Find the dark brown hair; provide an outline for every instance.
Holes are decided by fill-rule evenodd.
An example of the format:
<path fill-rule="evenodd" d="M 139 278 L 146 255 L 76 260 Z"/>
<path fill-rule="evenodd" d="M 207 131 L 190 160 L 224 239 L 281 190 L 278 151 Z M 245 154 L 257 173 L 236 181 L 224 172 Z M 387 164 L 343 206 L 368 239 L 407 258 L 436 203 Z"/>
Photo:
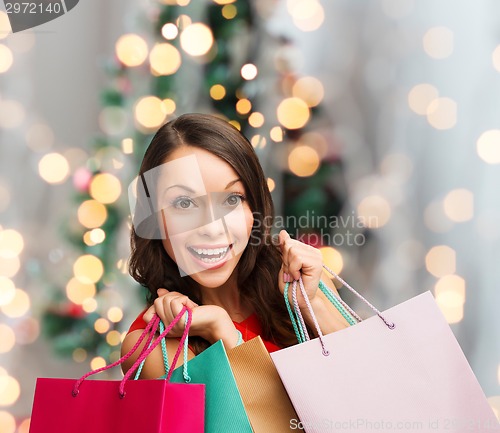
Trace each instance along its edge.
<path fill-rule="evenodd" d="M 272 200 L 263 171 L 252 145 L 237 129 L 227 122 L 213 115 L 199 114 L 185 114 L 162 126 L 154 136 L 144 156 L 140 169 L 140 175 L 164 163 L 175 149 L 185 145 L 201 148 L 226 161 L 238 174 L 245 188 L 247 201 L 254 217 L 254 223 L 248 244 L 237 266 L 238 272 L 237 284 L 243 301 L 251 305 L 262 326 L 262 337 L 284 348 L 296 342 L 295 335 L 281 294 L 278 287 L 278 276 L 281 265 L 281 257 L 279 249 L 272 243 L 271 228 L 274 212 Z M 157 289 L 162 288 L 183 293 L 195 302 L 201 305 L 201 299 L 198 284 L 189 276 L 181 277 L 177 265 L 166 253 L 160 239 L 148 239 L 138 236 L 134 225 L 131 231 L 131 254 L 129 269 L 131 276 L 148 290 L 147 300 L 150 306 L 157 296 Z M 209 345 L 200 338 L 189 340 L 198 353 Z"/>

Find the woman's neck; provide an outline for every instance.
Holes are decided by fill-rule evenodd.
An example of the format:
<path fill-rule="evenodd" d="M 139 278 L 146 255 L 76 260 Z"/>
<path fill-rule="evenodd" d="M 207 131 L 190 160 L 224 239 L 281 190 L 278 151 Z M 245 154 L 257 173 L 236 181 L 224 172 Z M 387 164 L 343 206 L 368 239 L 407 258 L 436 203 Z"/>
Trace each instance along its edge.
<path fill-rule="evenodd" d="M 251 307 L 245 302 L 241 298 L 237 283 L 237 277 L 233 274 L 222 286 L 210 288 L 201 286 L 202 303 L 205 305 L 216 305 L 225 309 L 233 321 L 240 322 L 247 318 L 253 312 Z"/>

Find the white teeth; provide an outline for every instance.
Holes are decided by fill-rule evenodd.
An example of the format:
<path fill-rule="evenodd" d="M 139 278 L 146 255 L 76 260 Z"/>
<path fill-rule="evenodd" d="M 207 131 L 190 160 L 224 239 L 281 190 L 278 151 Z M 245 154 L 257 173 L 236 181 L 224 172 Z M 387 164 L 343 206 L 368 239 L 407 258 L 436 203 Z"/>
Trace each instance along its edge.
<path fill-rule="evenodd" d="M 229 247 L 220 248 L 214 249 L 200 249 L 192 247 L 191 248 L 191 249 L 200 255 L 219 255 L 225 253 L 226 253 L 229 248 Z"/>
<path fill-rule="evenodd" d="M 197 259 L 202 261 L 206 263 L 213 263 L 218 262 L 224 259 L 226 255 L 230 248 L 230 246 L 225 247 L 210 249 L 203 249 L 191 247 L 188 248 L 198 256 Z M 212 257 L 206 257 L 208 256 L 214 256 Z"/>

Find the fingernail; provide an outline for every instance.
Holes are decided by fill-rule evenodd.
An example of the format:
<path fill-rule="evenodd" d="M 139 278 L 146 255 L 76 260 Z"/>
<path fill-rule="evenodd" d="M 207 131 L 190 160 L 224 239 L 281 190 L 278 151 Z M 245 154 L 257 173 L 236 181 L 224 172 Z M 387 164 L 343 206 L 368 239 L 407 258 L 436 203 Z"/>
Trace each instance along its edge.
<path fill-rule="evenodd" d="M 283 273 L 283 279 L 284 283 L 289 283 L 290 281 L 290 277 L 288 273 Z"/>

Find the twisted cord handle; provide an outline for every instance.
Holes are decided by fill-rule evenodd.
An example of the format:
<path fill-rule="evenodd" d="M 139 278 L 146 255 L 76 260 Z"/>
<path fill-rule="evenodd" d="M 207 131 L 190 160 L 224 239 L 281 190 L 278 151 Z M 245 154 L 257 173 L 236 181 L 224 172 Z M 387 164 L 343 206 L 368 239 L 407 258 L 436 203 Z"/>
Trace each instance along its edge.
<path fill-rule="evenodd" d="M 186 311 L 188 316 L 185 328 L 178 347 L 172 362 L 172 365 L 166 379 L 169 383 L 172 372 L 175 368 L 177 362 L 188 334 L 192 319 L 192 315 L 191 311 L 185 305 L 180 312 L 160 335 L 159 337 L 155 339 L 148 349 L 142 353 L 125 375 L 120 384 L 119 391 L 122 398 L 125 394 L 124 389 L 125 383 L 142 362 L 160 343 L 162 339 L 166 337 L 166 336 L 175 325 L 183 316 Z"/>
<path fill-rule="evenodd" d="M 324 270 L 325 269 L 336 279 L 346 287 L 361 300 L 369 306 L 373 310 L 389 329 L 394 329 L 396 325 L 392 322 L 389 322 L 376 307 L 375 307 L 361 295 L 344 280 L 332 270 L 323 263 Z M 350 312 L 356 314 L 348 307 L 346 303 L 345 305 L 349 310 Z M 355 317 L 360 317 L 356 315 Z"/>
<path fill-rule="evenodd" d="M 317 332 L 320 343 L 322 348 L 322 352 L 324 356 L 329 356 L 330 352 L 327 348 L 323 338 L 324 337 L 311 305 L 301 277 L 298 278 L 299 286 L 300 290 L 312 319 Z M 296 292 L 297 280 L 294 280 L 292 286 L 292 296 L 296 313 L 299 315 L 300 321 L 305 330 L 305 323 L 297 301 Z"/>
<path fill-rule="evenodd" d="M 75 398 L 78 395 L 81 384 L 86 378 L 92 375 L 112 368 L 123 363 L 127 359 L 135 352 L 142 342 L 147 335 L 148 335 L 150 331 L 153 336 L 159 326 L 160 319 L 156 314 L 151 321 L 147 325 L 143 332 L 140 336 L 136 343 L 128 353 L 115 362 L 101 368 L 93 370 L 87 373 L 77 380 L 73 388 L 72 394 Z"/>
<path fill-rule="evenodd" d="M 305 322 L 300 309 L 299 306 L 297 296 L 297 280 L 294 280 L 292 284 L 292 300 L 294 308 L 295 311 L 298 318 L 299 326 L 302 330 L 301 335 L 303 336 L 303 340 L 305 341 L 309 341 L 310 339 Z"/>

